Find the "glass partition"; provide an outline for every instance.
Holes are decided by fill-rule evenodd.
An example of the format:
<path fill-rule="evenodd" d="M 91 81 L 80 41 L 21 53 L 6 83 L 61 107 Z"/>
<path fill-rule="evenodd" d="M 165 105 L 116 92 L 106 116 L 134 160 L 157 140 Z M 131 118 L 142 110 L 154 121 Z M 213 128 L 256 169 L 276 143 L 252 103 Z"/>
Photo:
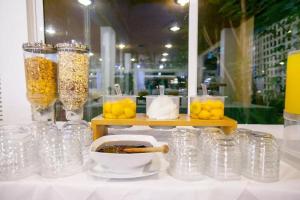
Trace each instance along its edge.
<path fill-rule="evenodd" d="M 181 5 L 173 0 L 105 0 L 83 1 L 57 0 L 44 0 L 45 38 L 47 43 L 69 42 L 74 41 L 87 44 L 90 48 L 89 100 L 85 107 L 84 119 L 89 120 L 102 112 L 102 108 L 101 99 L 103 95 L 114 94 L 114 84 L 119 84 L 124 94 L 140 96 L 138 98 L 138 112 L 145 112 L 145 95 L 155 95 L 159 93 L 158 85 L 165 85 L 165 94 L 183 96 L 181 103 L 181 111 L 186 112 L 187 102 L 185 97 L 187 96 L 188 46 L 188 5 Z M 57 119 L 62 121 L 64 115 L 60 104 L 57 102 Z"/>
<path fill-rule="evenodd" d="M 283 123 L 283 117 L 286 71 L 287 56 L 289 51 L 299 49 L 300 45 L 300 1 L 280 0 L 199 0 L 199 23 L 198 27 L 199 31 L 198 56 L 198 94 L 202 93 L 200 85 L 203 82 L 207 84 L 211 94 L 227 96 L 226 103 L 225 114 L 236 119 L 241 123 L 261 123 L 265 124 L 274 123 Z"/>

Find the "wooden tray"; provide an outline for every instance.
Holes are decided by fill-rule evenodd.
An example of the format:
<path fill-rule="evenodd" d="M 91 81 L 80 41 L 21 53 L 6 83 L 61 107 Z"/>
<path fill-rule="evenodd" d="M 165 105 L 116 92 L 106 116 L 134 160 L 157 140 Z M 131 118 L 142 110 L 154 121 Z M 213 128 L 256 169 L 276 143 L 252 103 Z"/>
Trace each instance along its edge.
<path fill-rule="evenodd" d="M 150 126 L 154 127 L 156 126 L 160 127 L 175 126 L 194 126 L 209 127 L 213 126 L 214 127 L 218 127 L 222 128 L 225 133 L 229 134 L 237 128 L 237 122 L 229 117 L 225 117 L 221 120 L 206 120 L 192 119 L 186 114 L 180 114 L 179 119 L 173 120 L 152 120 L 147 118 L 145 114 L 137 114 L 136 118 L 132 119 L 105 119 L 100 115 L 92 119 L 91 123 L 93 131 L 93 136 L 94 140 L 102 136 L 107 134 L 108 126 L 132 126 L 130 125 L 139 126 Z"/>

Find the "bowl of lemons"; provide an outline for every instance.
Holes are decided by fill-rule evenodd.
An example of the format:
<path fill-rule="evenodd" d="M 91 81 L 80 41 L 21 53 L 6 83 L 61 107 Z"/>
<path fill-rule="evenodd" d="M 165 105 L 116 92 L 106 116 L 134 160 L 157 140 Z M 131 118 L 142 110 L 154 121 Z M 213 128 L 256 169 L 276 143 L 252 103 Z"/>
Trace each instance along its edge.
<path fill-rule="evenodd" d="M 114 95 L 116 96 L 104 96 L 103 101 L 103 118 L 110 119 L 131 119 L 136 117 L 136 96 L 120 96 Z"/>
<path fill-rule="evenodd" d="M 190 102 L 190 116 L 192 119 L 211 120 L 219 120 L 223 119 L 224 115 L 224 106 L 225 96 L 218 96 L 202 95 L 204 96 L 199 96 L 191 97 Z"/>

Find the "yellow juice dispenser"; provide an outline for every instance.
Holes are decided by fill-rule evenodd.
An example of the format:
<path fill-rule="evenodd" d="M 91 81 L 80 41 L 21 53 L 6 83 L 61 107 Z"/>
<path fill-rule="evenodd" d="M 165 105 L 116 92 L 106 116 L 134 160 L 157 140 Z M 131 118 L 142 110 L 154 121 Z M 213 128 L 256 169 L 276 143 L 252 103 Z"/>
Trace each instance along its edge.
<path fill-rule="evenodd" d="M 283 154 L 283 158 L 291 164 L 300 169 L 300 50 L 290 52 L 288 56 L 286 78 L 286 90 L 285 99 L 284 122 L 284 142 L 282 148 Z"/>

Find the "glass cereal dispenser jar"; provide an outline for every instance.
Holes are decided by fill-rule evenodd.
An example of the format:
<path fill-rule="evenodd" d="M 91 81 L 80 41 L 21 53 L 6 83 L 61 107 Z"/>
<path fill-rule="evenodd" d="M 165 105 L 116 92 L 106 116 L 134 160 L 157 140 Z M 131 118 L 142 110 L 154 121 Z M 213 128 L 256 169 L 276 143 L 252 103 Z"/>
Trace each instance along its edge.
<path fill-rule="evenodd" d="M 87 46 L 77 43 L 61 43 L 57 44 L 58 58 L 58 87 L 59 99 L 62 103 L 65 111 L 67 120 L 81 120 L 83 116 L 83 107 L 88 97 L 88 81 L 89 63 L 89 59 L 87 54 L 88 50 Z"/>
<path fill-rule="evenodd" d="M 54 119 L 54 104 L 57 97 L 57 71 L 56 54 L 56 50 L 53 45 L 41 43 L 23 43 L 24 61 L 26 79 L 26 83 L 27 99 L 31 103 L 32 113 L 32 117 L 34 121 L 48 121 Z"/>

